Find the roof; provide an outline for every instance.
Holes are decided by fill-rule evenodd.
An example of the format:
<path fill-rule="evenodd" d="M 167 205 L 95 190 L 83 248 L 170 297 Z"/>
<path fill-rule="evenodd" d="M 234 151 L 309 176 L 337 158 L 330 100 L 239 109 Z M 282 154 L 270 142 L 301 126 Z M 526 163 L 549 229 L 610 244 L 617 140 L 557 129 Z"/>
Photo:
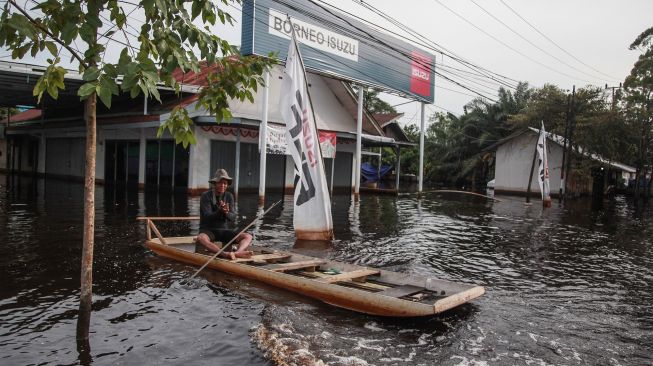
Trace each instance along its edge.
<path fill-rule="evenodd" d="M 604 158 L 597 154 L 589 153 L 582 147 L 577 147 L 577 149 L 580 154 L 590 158 L 591 159 L 629 173 L 635 173 L 636 169 L 635 168 L 625 164 L 617 162 L 613 162 L 609 160 Z M 563 137 L 546 131 L 547 139 L 557 144 L 564 148 L 566 139 Z M 529 130 L 534 133 L 538 134 L 540 130 L 538 130 L 529 126 Z"/>
<path fill-rule="evenodd" d="M 598 154 L 588 153 L 587 150 L 582 147 L 577 147 L 576 149 L 580 154 L 600 163 L 608 165 L 625 172 L 632 173 L 636 172 L 635 168 L 625 164 L 611 161 L 602 157 Z M 530 133 L 539 134 L 539 130 L 531 127 L 516 132 L 499 141 L 483 150 L 484 151 L 495 151 L 502 145 L 526 133 Z M 553 142 L 561 147 L 565 147 L 565 138 L 559 135 L 548 132 L 545 132 L 548 140 Z"/>
<path fill-rule="evenodd" d="M 399 124 L 398 119 L 405 115 L 403 113 L 377 113 L 373 114 L 373 118 L 380 124 L 383 130 L 387 137 L 393 138 L 398 144 L 408 145 L 412 146 L 417 144 L 410 141 L 410 140 L 403 130 Z"/>
<path fill-rule="evenodd" d="M 404 115 L 404 113 L 375 113 L 374 115 L 373 113 L 373 118 L 383 127 L 389 123 L 396 121 Z"/>
<path fill-rule="evenodd" d="M 6 123 L 8 119 L 10 123 L 15 122 L 20 122 L 33 120 L 41 118 L 42 112 L 40 109 L 32 108 L 34 109 L 29 109 L 10 116 L 1 120 L 0 123 Z"/>

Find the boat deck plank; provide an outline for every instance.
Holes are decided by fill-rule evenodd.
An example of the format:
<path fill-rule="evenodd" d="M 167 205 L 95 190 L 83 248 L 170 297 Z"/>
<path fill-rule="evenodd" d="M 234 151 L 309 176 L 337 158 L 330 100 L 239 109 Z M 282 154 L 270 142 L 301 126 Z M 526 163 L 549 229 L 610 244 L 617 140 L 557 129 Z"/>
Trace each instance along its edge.
<path fill-rule="evenodd" d="M 303 269 L 310 271 L 321 265 L 328 263 L 322 260 L 308 260 L 306 261 L 293 262 L 283 263 L 271 264 L 260 267 L 266 269 L 276 272 L 283 272 L 292 270 Z"/>
<path fill-rule="evenodd" d="M 391 288 L 378 292 L 378 294 L 387 296 L 400 298 L 401 297 L 412 295 L 425 290 L 425 288 L 411 285 L 402 285 L 395 287 Z"/>
<path fill-rule="evenodd" d="M 362 269 L 358 270 L 327 276 L 329 277 L 322 277 L 317 281 L 328 283 L 332 283 L 351 280 L 358 282 L 364 282 L 367 276 L 379 274 L 380 272 L 379 270 L 369 269 Z"/>
<path fill-rule="evenodd" d="M 285 253 L 271 253 L 267 254 L 263 254 L 255 255 L 249 258 L 238 258 L 232 261 L 233 262 L 241 263 L 252 262 L 271 262 L 277 260 L 289 259 L 293 255 Z"/>

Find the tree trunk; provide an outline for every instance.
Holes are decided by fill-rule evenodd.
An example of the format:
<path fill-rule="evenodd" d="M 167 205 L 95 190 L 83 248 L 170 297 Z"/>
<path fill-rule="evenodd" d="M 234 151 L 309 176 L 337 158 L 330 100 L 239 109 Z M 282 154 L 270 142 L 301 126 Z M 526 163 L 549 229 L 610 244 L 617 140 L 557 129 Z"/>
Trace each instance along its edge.
<path fill-rule="evenodd" d="M 92 278 L 94 234 L 95 204 L 94 206 L 95 183 L 96 147 L 96 110 L 97 96 L 94 92 L 85 102 L 86 132 L 86 153 L 84 203 L 84 222 L 83 243 L 81 267 L 81 285 L 79 315 L 77 327 L 77 340 L 88 340 L 92 300 Z"/>

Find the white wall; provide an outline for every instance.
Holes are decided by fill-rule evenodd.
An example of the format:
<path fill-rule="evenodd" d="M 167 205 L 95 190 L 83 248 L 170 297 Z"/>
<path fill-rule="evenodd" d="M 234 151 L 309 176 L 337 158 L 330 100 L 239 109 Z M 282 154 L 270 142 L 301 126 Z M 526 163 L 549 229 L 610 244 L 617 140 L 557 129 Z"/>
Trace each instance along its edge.
<path fill-rule="evenodd" d="M 318 129 L 341 132 L 355 132 L 356 128 L 355 118 L 351 116 L 338 100 L 322 77 L 308 73 L 309 92 L 312 99 Z M 279 65 L 271 69 L 268 111 L 268 122 L 285 125 L 281 114 L 280 105 L 282 81 L 283 70 Z M 254 103 L 233 100 L 229 103 L 233 118 L 244 118 L 261 121 L 262 111 L 263 88 L 259 87 L 254 96 Z M 196 111 L 192 105 L 189 109 L 191 116 L 206 114 L 201 111 Z"/>
<path fill-rule="evenodd" d="M 497 149 L 495 167 L 495 190 L 513 191 L 518 192 L 526 192 L 535 147 L 537 140 L 537 134 L 528 132 L 513 139 L 502 145 Z M 560 174 L 562 159 L 562 147 L 555 143 L 547 141 L 549 164 L 550 188 L 552 194 L 558 194 L 560 187 Z M 538 165 L 534 167 L 531 185 L 531 192 L 540 192 L 538 180 Z"/>
<path fill-rule="evenodd" d="M 211 154 L 211 141 L 215 140 L 236 142 L 236 135 L 229 133 L 225 134 L 219 131 L 224 131 L 229 130 L 235 133 L 236 127 L 232 127 L 229 123 L 214 124 L 216 125 L 206 126 L 195 126 L 194 131 L 197 143 L 191 147 L 189 161 L 190 167 L 189 188 L 194 190 L 201 189 L 209 189 L 208 182 L 212 173 L 210 172 Z M 252 137 L 250 133 L 245 133 L 245 137 L 241 132 L 241 143 L 258 143 L 258 137 Z"/>

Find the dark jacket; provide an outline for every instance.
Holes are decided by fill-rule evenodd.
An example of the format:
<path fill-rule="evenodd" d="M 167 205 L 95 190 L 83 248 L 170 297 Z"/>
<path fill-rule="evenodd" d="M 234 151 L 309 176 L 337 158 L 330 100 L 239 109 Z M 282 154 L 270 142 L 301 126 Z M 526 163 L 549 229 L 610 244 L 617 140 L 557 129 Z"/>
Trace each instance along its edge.
<path fill-rule="evenodd" d="M 200 202 L 200 229 L 228 229 L 231 223 L 234 223 L 237 217 L 235 210 L 235 204 L 233 196 L 230 192 L 226 192 L 220 197 L 216 197 L 213 190 L 209 190 L 201 195 Z M 223 201 L 229 205 L 229 212 L 226 214 L 220 209 L 218 204 L 221 199 Z"/>

